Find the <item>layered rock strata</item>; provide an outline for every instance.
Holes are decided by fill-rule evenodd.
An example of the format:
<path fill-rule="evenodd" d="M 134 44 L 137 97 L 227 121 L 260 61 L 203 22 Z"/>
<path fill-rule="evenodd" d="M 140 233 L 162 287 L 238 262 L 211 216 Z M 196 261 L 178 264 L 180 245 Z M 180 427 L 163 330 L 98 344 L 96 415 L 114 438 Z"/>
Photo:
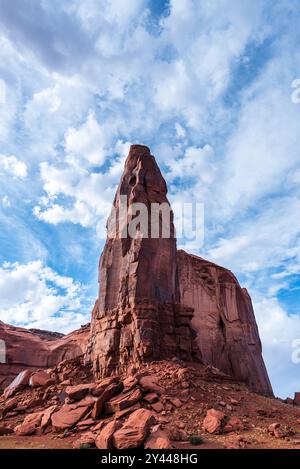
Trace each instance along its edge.
<path fill-rule="evenodd" d="M 32 331 L 19 327 L 10 326 L 0 321 L 0 340 L 3 348 L 0 366 L 0 389 L 4 389 L 21 371 L 28 369 L 33 371 L 39 369 L 52 367 L 63 360 L 75 358 L 85 353 L 86 348 L 89 335 L 89 325 L 84 326 L 79 329 L 65 336 L 59 334 L 36 330 Z"/>
<path fill-rule="evenodd" d="M 232 272 L 213 263 L 180 250 L 177 254 L 178 270 L 181 301 L 194 309 L 194 314 L 192 320 L 192 326 L 197 334 L 197 344 L 201 353 L 201 357 L 203 362 L 214 366 L 225 373 L 234 377 L 240 381 L 246 382 L 252 390 L 272 396 L 272 389 L 262 355 L 262 348 L 251 299 L 246 289 L 241 287 Z"/>
<path fill-rule="evenodd" d="M 177 251 L 172 212 L 167 197 L 167 187 L 155 160 L 146 146 L 132 145 L 130 149 L 108 222 L 108 235 L 99 265 L 99 296 L 92 313 L 91 334 L 85 361 L 92 364 L 94 375 L 99 378 L 125 372 L 129 366 L 138 367 L 142 362 L 173 357 L 181 358 L 187 361 L 200 361 L 212 365 L 237 379 L 246 382 L 254 391 L 272 395 L 272 390 L 262 356 L 260 340 L 250 297 L 245 289 L 241 288 L 233 274 L 228 270 L 183 251 Z M 165 238 L 165 211 L 159 214 L 159 230 L 152 232 L 156 220 L 152 217 L 153 204 L 169 209 L 170 236 Z M 146 224 L 141 215 L 143 207 L 147 207 L 148 218 Z M 143 204 L 142 208 L 135 204 Z"/>

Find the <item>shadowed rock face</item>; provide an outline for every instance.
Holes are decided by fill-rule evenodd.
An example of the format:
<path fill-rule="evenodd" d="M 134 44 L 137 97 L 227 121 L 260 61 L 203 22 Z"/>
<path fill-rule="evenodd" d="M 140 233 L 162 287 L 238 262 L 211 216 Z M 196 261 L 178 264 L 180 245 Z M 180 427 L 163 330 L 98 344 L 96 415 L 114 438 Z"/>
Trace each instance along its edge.
<path fill-rule="evenodd" d="M 179 289 L 177 276 L 176 241 L 174 234 L 173 217 L 166 195 L 167 191 L 166 184 L 154 158 L 147 147 L 139 145 L 132 145 L 130 150 L 115 198 L 111 215 L 108 224 L 108 229 L 112 237 L 108 237 L 100 260 L 99 271 L 100 288 L 98 301 L 92 315 L 91 338 L 86 357 L 92 362 L 95 375 L 101 377 L 125 370 L 131 364 L 137 365 L 146 360 L 153 360 L 175 355 L 191 360 L 197 354 L 193 344 L 194 335 L 189 325 L 193 310 L 181 306 L 179 302 Z M 170 238 L 144 236 L 147 229 L 150 236 L 151 227 L 150 204 L 166 204 L 169 209 L 170 225 Z M 138 214 L 132 212 L 134 203 L 143 203 L 148 209 L 148 221 L 146 226 L 140 226 L 133 237 L 121 237 L 131 222 Z M 112 229 L 114 216 L 118 222 L 115 230 Z M 123 214 L 124 198 L 126 198 L 125 215 Z"/>
<path fill-rule="evenodd" d="M 246 383 L 255 391 L 271 395 L 272 391 L 261 353 L 261 346 L 250 297 L 246 291 L 240 287 L 235 277 L 230 271 L 197 257 L 176 249 L 172 212 L 170 210 L 170 238 L 163 238 L 160 230 L 157 239 L 150 236 L 153 224 L 149 215 L 147 225 L 140 223 L 133 237 L 125 235 L 129 226 L 139 213 L 133 211 L 133 203 L 144 203 L 150 215 L 150 205 L 154 203 L 169 205 L 166 195 L 167 191 L 166 184 L 154 158 L 146 146 L 132 145 L 126 161 L 124 172 L 117 190 L 108 224 L 108 237 L 99 263 L 99 278 L 100 284 L 99 297 L 92 314 L 91 334 L 85 360 L 92 363 L 94 375 L 98 378 L 125 371 L 131 365 L 137 366 L 144 361 L 155 360 L 176 356 L 191 361 L 201 360 Z M 144 237 L 147 230 L 149 237 Z"/>
<path fill-rule="evenodd" d="M 203 259 L 180 250 L 177 255 L 181 302 L 194 308 L 194 315 L 192 321 L 192 326 L 197 334 L 197 343 L 201 353 L 202 362 L 212 365 L 229 375 L 247 383 L 251 389 L 257 392 L 272 395 L 272 389 L 262 356 L 261 344 L 251 299 L 246 289 L 242 289 L 232 272 L 226 269 Z"/>
<path fill-rule="evenodd" d="M 89 333 L 89 325 L 84 326 L 80 329 L 65 336 L 58 334 L 38 330 L 33 332 L 23 328 L 11 326 L 0 322 L 0 340 L 5 342 L 5 360 L 0 360 L 6 363 L 0 363 L 0 389 L 4 389 L 21 371 L 28 369 L 33 371 L 37 369 L 52 367 L 63 360 L 71 359 L 83 354 L 86 349 Z M 62 337 L 56 339 L 57 335 Z"/>

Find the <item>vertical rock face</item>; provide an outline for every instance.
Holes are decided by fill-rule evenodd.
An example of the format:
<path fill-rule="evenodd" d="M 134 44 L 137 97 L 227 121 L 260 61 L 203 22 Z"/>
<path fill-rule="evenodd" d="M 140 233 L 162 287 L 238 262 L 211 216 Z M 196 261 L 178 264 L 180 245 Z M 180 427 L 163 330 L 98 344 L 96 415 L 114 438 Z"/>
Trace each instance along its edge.
<path fill-rule="evenodd" d="M 170 222 L 170 239 L 159 237 L 155 239 L 151 237 L 151 224 L 150 211 L 152 203 L 165 204 L 170 208 L 166 195 L 167 191 L 166 184 L 156 163 L 148 148 L 140 145 L 132 145 L 125 165 L 125 169 L 115 197 L 112 213 L 108 225 L 111 230 L 112 238 L 108 238 L 100 261 L 100 276 L 99 311 L 112 310 L 119 306 L 133 305 L 143 302 L 159 302 L 174 301 L 178 294 L 178 287 L 175 280 L 176 272 L 176 240 L 174 236 L 174 228 L 172 218 Z M 133 204 L 143 204 L 147 209 L 148 225 L 139 227 L 130 234 L 129 224 L 139 212 L 134 213 Z M 118 222 L 114 225 L 114 219 Z"/>
<path fill-rule="evenodd" d="M 67 359 L 71 359 L 84 354 L 87 344 L 89 336 L 89 325 L 83 326 L 79 329 L 65 336 L 55 333 L 37 330 L 28 330 L 23 328 L 7 325 L 0 321 L 0 339 L 1 343 L 5 344 L 4 356 L 0 361 L 0 390 L 5 388 L 19 373 L 25 369 L 33 370 L 54 366 L 61 361 Z"/>
<path fill-rule="evenodd" d="M 178 251 L 177 256 L 181 301 L 194 308 L 194 314 L 191 325 L 197 334 L 197 342 L 203 362 L 210 364 L 241 381 L 248 383 L 249 387 L 254 391 L 271 395 L 272 390 L 261 352 L 261 344 L 253 310 L 251 299 L 246 289 L 242 289 L 234 275 L 228 270 L 194 255 L 187 254 L 183 251 Z"/>
<path fill-rule="evenodd" d="M 125 370 L 131 364 L 138 364 L 146 360 L 152 360 L 170 356 L 175 354 L 191 360 L 197 351 L 193 349 L 193 332 L 189 326 L 193 309 L 179 305 L 179 289 L 177 276 L 176 241 L 174 234 L 173 216 L 166 195 L 168 189 L 154 158 L 147 147 L 140 145 L 132 145 L 125 164 L 125 168 L 116 194 L 111 215 L 108 221 L 108 237 L 100 260 L 99 271 L 100 288 L 98 301 L 92 314 L 91 338 L 86 357 L 92 362 L 95 375 L 101 377 Z M 151 204 L 164 204 L 170 221 L 170 238 L 163 237 L 159 231 L 154 238 L 151 230 L 155 225 L 151 216 Z M 140 216 L 146 206 L 147 211 L 146 216 L 134 230 L 132 222 Z M 158 217 L 160 231 L 162 229 L 161 215 Z"/>
<path fill-rule="evenodd" d="M 130 365 L 136 366 L 145 361 L 162 359 L 175 356 L 191 361 L 201 360 L 246 383 L 257 392 L 273 394 L 261 353 L 261 346 L 250 297 L 240 286 L 231 272 L 195 256 L 176 250 L 176 240 L 174 232 L 173 217 L 167 198 L 166 184 L 154 158 L 146 146 L 132 145 L 126 161 L 124 172 L 117 190 L 108 224 L 108 235 L 99 266 L 99 277 L 100 285 L 99 296 L 92 314 L 91 333 L 85 361 L 92 363 L 94 375 L 98 378 L 126 371 Z M 151 216 L 154 204 L 160 204 L 168 211 L 170 236 L 163 235 L 162 229 L 165 225 L 165 212 L 160 214 L 157 224 Z M 146 220 L 140 215 L 146 206 L 147 212 Z M 159 229 L 154 236 L 152 230 L 158 225 Z"/>

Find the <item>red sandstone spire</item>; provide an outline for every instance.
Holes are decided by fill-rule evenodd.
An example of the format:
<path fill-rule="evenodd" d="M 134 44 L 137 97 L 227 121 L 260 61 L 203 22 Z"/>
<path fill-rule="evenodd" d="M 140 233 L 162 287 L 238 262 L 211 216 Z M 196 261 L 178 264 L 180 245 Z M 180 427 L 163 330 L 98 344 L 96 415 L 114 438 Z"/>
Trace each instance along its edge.
<path fill-rule="evenodd" d="M 108 224 L 108 237 L 100 260 L 99 271 L 100 288 L 98 301 L 95 306 L 92 317 L 90 342 L 86 356 L 92 363 L 95 376 L 100 377 L 125 371 L 129 365 L 136 365 L 149 360 L 158 360 L 175 356 L 191 361 L 200 360 L 216 367 L 240 381 L 245 381 L 254 391 L 272 395 L 272 390 L 262 356 L 260 340 L 250 297 L 240 286 L 232 273 L 225 269 L 181 250 L 177 254 L 172 212 L 170 211 L 170 238 L 163 237 L 160 225 L 159 236 L 155 238 L 151 237 L 152 221 L 150 211 L 153 204 L 164 204 L 170 209 L 167 198 L 167 187 L 156 162 L 148 147 L 132 144 L 126 161 L 124 171 L 114 199 L 113 208 Z M 137 202 L 148 209 L 147 224 L 139 224 L 131 237 L 127 232 L 136 215 L 134 209 Z M 121 208 L 125 197 L 125 211 Z"/>
<path fill-rule="evenodd" d="M 117 220 L 117 226 L 109 231 L 113 236 L 108 236 L 100 261 L 99 270 L 100 289 L 98 303 L 93 313 L 90 348 L 88 354 L 92 361 L 95 374 L 100 377 L 124 370 L 131 364 L 138 364 L 144 361 L 177 355 L 191 360 L 196 351 L 192 346 L 192 332 L 189 326 L 192 310 L 181 307 L 179 303 L 179 290 L 177 278 L 176 241 L 174 234 L 173 216 L 166 196 L 167 187 L 155 160 L 146 146 L 132 145 L 125 163 L 125 168 L 115 198 L 112 212 L 108 225 L 111 229 L 112 220 Z M 163 238 L 160 231 L 158 238 L 151 237 L 151 208 L 152 204 L 166 204 L 169 209 L 170 221 L 170 238 Z M 148 237 L 144 237 L 146 229 L 138 229 L 133 235 L 122 238 L 121 234 L 134 218 L 132 211 L 136 203 L 143 204 L 148 210 Z M 121 197 L 126 198 L 126 214 L 121 216 L 120 209 L 123 202 Z"/>

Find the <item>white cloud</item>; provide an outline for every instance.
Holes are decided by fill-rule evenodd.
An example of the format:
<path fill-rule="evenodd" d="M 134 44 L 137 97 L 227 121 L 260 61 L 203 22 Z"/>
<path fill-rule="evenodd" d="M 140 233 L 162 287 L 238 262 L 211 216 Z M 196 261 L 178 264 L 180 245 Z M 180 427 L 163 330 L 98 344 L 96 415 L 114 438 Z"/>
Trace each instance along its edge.
<path fill-rule="evenodd" d="M 38 85 L 34 83 L 33 90 L 37 85 L 38 89 L 26 102 L 23 118 L 25 127 L 28 134 L 31 138 L 27 142 L 27 157 L 30 163 L 36 164 L 36 161 L 55 159 L 57 154 L 57 146 L 60 146 L 66 132 L 68 128 L 72 129 L 74 123 L 82 120 L 83 114 L 91 103 L 92 97 L 88 88 L 84 85 L 83 80 L 75 75 L 69 77 L 65 77 L 59 73 L 55 73 L 50 76 L 48 74 L 41 79 L 42 83 L 42 91 Z"/>
<path fill-rule="evenodd" d="M 12 263 L 4 263 L 0 269 L 0 288 L 1 306 L 0 313 L 1 319 L 5 322 L 16 324 L 26 327 L 30 327 L 46 329 L 51 325 L 51 329 L 64 332 L 68 332 L 78 327 L 89 320 L 89 313 L 85 316 L 82 311 L 83 307 L 82 301 L 83 287 L 78 283 L 74 282 L 73 278 L 61 276 L 48 267 L 46 267 L 39 261 L 33 261 L 26 264 Z"/>
<path fill-rule="evenodd" d="M 127 142 L 118 141 L 115 146 L 114 151 L 116 155 L 116 159 L 111 161 L 111 165 L 103 172 L 90 172 L 76 159 L 69 158 L 67 165 L 63 168 L 60 168 L 45 162 L 40 165 L 41 178 L 44 183 L 43 187 L 48 197 L 42 197 L 39 204 L 34 209 L 34 213 L 39 219 L 49 223 L 56 224 L 67 221 L 73 223 L 82 225 L 84 227 L 95 227 L 99 236 L 100 232 L 102 237 L 106 237 L 105 230 L 106 220 L 111 208 L 112 199 L 124 167 L 124 162 L 130 144 Z M 60 203 L 58 198 L 62 196 L 70 199 L 69 204 Z M 99 229 L 102 224 L 104 229 Z"/>
<path fill-rule="evenodd" d="M 157 80 L 155 84 L 155 102 L 158 108 L 167 114 L 180 115 L 186 120 L 187 125 L 199 131 L 204 129 L 208 131 L 212 113 L 215 121 L 224 118 L 225 109 L 219 99 L 228 85 L 232 66 L 244 53 L 246 45 L 250 39 L 258 42 L 262 41 L 265 35 L 263 24 L 263 2 L 259 0 L 245 4 L 224 0 L 220 2 L 198 2 L 191 0 L 171 0 L 171 13 L 163 22 L 164 29 L 161 35 L 166 44 L 171 44 L 177 59 L 170 63 L 165 63 L 160 66 L 160 74 L 156 76 Z"/>
<path fill-rule="evenodd" d="M 167 176 L 170 181 L 176 178 L 197 178 L 198 182 L 201 179 L 201 183 L 210 184 L 212 181 L 214 170 L 212 159 L 214 155 L 213 148 L 207 144 L 203 148 L 199 148 L 191 146 L 186 148 L 183 156 L 167 162 L 171 171 Z"/>
<path fill-rule="evenodd" d="M 46 211 L 42 212 L 39 206 L 35 207 L 34 212 L 39 219 L 52 224 L 57 225 L 58 223 L 69 222 L 77 224 L 77 223 L 84 227 L 88 227 L 92 226 L 96 222 L 93 217 L 90 208 L 84 202 L 80 201 L 76 201 L 71 209 L 64 208 L 64 207 L 55 203 L 50 206 Z"/>
<path fill-rule="evenodd" d="M 186 131 L 182 125 L 180 123 L 176 122 L 175 125 L 176 135 L 178 139 L 184 139 L 186 136 Z"/>
<path fill-rule="evenodd" d="M 2 206 L 5 208 L 9 208 L 11 207 L 11 203 L 9 197 L 6 195 L 2 197 Z"/>
<path fill-rule="evenodd" d="M 6 73 L 2 72 L 0 75 L 1 84 L 0 113 L 0 140 L 2 144 L 2 152 L 3 150 L 3 144 L 7 141 L 11 141 L 13 138 L 13 130 L 19 104 L 18 98 L 20 98 L 19 94 L 20 90 L 17 84 L 17 78 L 20 71 L 17 66 L 18 62 L 17 55 L 18 55 L 13 46 L 4 36 L 0 34 L 0 60 L 5 66 Z M 9 70 L 14 71 L 7 73 Z"/>
<path fill-rule="evenodd" d="M 27 167 L 25 162 L 20 160 L 14 156 L 13 155 L 9 156 L 4 155 L 0 153 L 0 173 L 2 172 L 1 171 L 14 178 L 24 179 L 27 175 Z"/>
<path fill-rule="evenodd" d="M 299 164 L 299 153 L 298 148 L 299 130 L 298 126 L 299 114 L 297 107 L 290 102 L 289 95 L 280 69 L 284 64 L 280 62 L 272 63 L 266 73 L 251 91 L 247 93 L 235 131 L 227 144 L 227 152 L 224 167 L 223 180 L 220 181 L 218 192 L 223 204 L 222 216 L 230 216 L 233 210 L 246 209 L 262 197 L 281 188 L 281 185 L 286 178 L 287 172 Z M 271 84 L 276 80 L 276 86 Z"/>
<path fill-rule="evenodd" d="M 73 155 L 79 159 L 83 160 L 86 159 L 90 164 L 101 166 L 104 162 L 108 152 L 105 150 L 106 140 L 103 130 L 96 120 L 92 112 L 90 112 L 85 123 L 78 128 L 69 128 L 65 135 L 65 151 L 72 156 Z"/>
<path fill-rule="evenodd" d="M 81 19 L 85 27 L 89 31 L 94 30 L 98 30 L 100 25 L 106 22 L 110 24 L 114 24 L 119 26 L 119 30 L 123 33 L 125 31 L 132 20 L 136 20 L 143 11 L 147 3 L 145 0 L 136 0 L 127 4 L 122 0 L 107 1 L 99 0 L 87 0 L 83 2 L 80 0 L 74 0 L 71 7 Z"/>
<path fill-rule="evenodd" d="M 30 103 L 30 108 L 31 106 L 30 112 L 34 112 L 34 109 L 37 114 L 34 118 L 40 118 L 39 111 L 46 111 L 50 113 L 54 113 L 59 110 L 62 101 L 58 94 L 58 88 L 57 86 L 53 88 L 48 88 L 34 94 Z"/>
<path fill-rule="evenodd" d="M 299 218 L 300 208 L 300 198 L 296 197 L 278 197 L 270 201 L 261 208 L 259 214 L 253 215 L 252 219 L 241 219 L 236 221 L 234 227 L 232 236 L 229 235 L 225 238 L 219 237 L 216 244 L 208 251 L 207 255 L 213 260 L 229 267 L 236 272 L 240 274 L 253 271 L 255 266 L 257 272 L 267 269 L 278 269 L 286 271 L 291 275 L 300 271 L 300 222 Z M 268 278 L 269 283 L 272 282 L 272 278 Z M 273 276 L 274 282 L 277 276 Z"/>

